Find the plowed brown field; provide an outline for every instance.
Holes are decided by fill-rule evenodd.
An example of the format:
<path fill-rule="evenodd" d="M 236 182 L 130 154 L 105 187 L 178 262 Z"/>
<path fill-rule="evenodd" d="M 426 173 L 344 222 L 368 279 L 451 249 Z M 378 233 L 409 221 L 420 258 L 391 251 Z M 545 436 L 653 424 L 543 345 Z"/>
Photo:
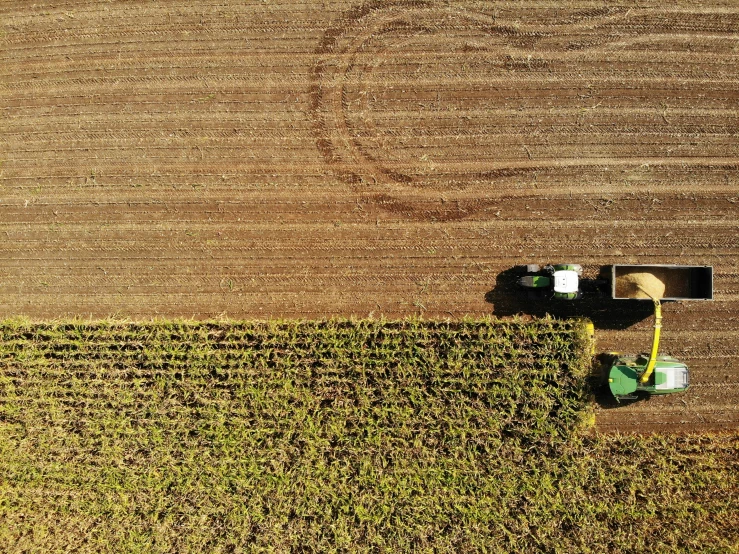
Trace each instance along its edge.
<path fill-rule="evenodd" d="M 589 276 L 611 263 L 673 263 L 714 265 L 715 301 L 665 305 L 663 349 L 691 365 L 693 387 L 688 393 L 598 412 L 601 430 L 734 429 L 739 422 L 739 7 L 735 1 L 622 2 L 603 10 L 601 2 L 295 2 L 290 0 L 239 2 L 3 1 L 0 9 L 0 317 L 23 314 L 36 318 L 70 316 L 323 317 L 328 315 L 458 317 L 469 314 L 589 315 L 597 325 L 600 350 L 644 351 L 651 340 L 651 308 L 602 300 L 561 307 L 530 303 L 515 290 L 511 268 L 518 263 L 570 262 L 583 264 Z"/>

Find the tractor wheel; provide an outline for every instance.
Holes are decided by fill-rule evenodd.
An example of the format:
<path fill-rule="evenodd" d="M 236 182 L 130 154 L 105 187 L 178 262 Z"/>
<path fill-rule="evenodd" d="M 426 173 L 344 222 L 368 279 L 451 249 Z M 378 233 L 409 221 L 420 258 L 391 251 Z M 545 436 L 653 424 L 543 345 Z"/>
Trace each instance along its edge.
<path fill-rule="evenodd" d="M 581 296 L 579 292 L 575 293 L 566 293 L 554 292 L 554 298 L 560 300 L 575 300 L 580 298 L 580 296 Z"/>
<path fill-rule="evenodd" d="M 554 271 L 565 270 L 571 270 L 577 272 L 578 276 L 582 276 L 582 266 L 578 264 L 558 264 L 554 266 Z"/>
<path fill-rule="evenodd" d="M 545 276 L 533 274 L 529 274 L 519 278 L 517 282 L 519 286 L 526 288 L 537 289 L 548 289 L 551 285 L 551 279 Z"/>
<path fill-rule="evenodd" d="M 538 273 L 540 270 L 540 266 L 536 264 L 528 264 L 524 267 L 526 267 L 526 272 L 529 273 Z"/>

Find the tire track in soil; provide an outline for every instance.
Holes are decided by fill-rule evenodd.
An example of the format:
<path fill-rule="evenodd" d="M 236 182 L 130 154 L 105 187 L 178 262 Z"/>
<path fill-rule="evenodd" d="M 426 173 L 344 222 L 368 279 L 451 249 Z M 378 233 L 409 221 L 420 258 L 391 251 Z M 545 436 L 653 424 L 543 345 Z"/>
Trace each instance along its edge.
<path fill-rule="evenodd" d="M 531 26 L 507 26 L 484 14 L 439 6 L 430 1 L 376 1 L 356 7 L 341 17 L 338 23 L 326 31 L 316 51 L 318 61 L 311 70 L 310 111 L 313 118 L 316 146 L 324 159 L 344 181 L 360 190 L 376 192 L 371 197 L 383 208 L 412 219 L 446 221 L 462 219 L 489 205 L 488 201 L 467 202 L 466 208 L 422 211 L 393 196 L 393 191 L 409 187 L 424 189 L 427 185 L 416 173 L 386 162 L 394 156 L 386 150 L 377 155 L 370 152 L 359 137 L 377 135 L 376 127 L 364 117 L 365 134 L 353 125 L 347 85 L 350 73 L 357 68 L 360 113 L 368 110 L 369 78 L 379 65 L 403 49 L 412 38 L 436 34 L 447 35 L 463 21 L 487 37 L 494 37 L 516 51 L 536 45 L 554 50 L 555 55 L 568 56 L 577 51 L 599 52 L 607 48 L 623 47 L 634 41 L 653 41 L 670 40 L 670 35 L 660 35 L 674 31 L 676 24 L 651 21 L 649 15 L 640 17 L 638 25 L 629 22 L 630 9 L 619 8 L 581 12 L 556 29 Z M 468 180 L 492 182 L 506 177 L 519 177 L 564 167 L 578 170 L 599 169 L 605 166 L 686 165 L 725 166 L 729 172 L 735 167 L 735 157 L 697 160 L 693 157 L 604 157 L 590 158 L 578 156 L 576 160 L 532 160 L 531 152 L 524 146 L 529 159 L 492 162 L 494 169 L 476 171 L 473 165 L 460 171 L 445 172 L 457 185 Z M 501 56 L 500 64 L 508 70 L 546 70 L 549 63 L 541 58 Z M 601 28 L 618 31 L 618 43 L 610 33 L 585 45 L 571 41 L 582 31 L 590 33 Z M 383 45 L 379 50 L 370 48 L 372 40 L 401 31 L 401 39 Z M 492 50 L 485 46 L 469 47 L 465 43 L 464 51 Z M 371 59 L 365 65 L 358 62 L 360 53 Z M 735 35 L 724 33 L 712 37 L 726 39 Z M 491 161 L 478 163 L 480 167 L 491 166 Z M 634 36 L 622 38 L 625 31 Z"/>
<path fill-rule="evenodd" d="M 430 10 L 433 20 L 440 15 L 449 14 L 450 10 L 435 7 L 432 2 L 411 0 L 407 1 L 378 1 L 365 4 L 352 10 L 342 17 L 339 24 L 326 31 L 316 52 L 320 59 L 311 71 L 312 82 L 310 90 L 311 99 L 310 110 L 315 122 L 315 136 L 317 148 L 328 164 L 338 168 L 338 176 L 349 184 L 366 184 L 369 179 L 376 185 L 379 179 L 406 185 L 414 185 L 414 179 L 409 175 L 384 166 L 377 158 L 367 152 L 355 137 L 347 115 L 348 108 L 344 84 L 347 74 L 356 66 L 356 54 L 370 38 L 393 30 L 404 29 L 410 31 L 430 31 L 430 27 L 400 20 L 399 16 L 408 16 L 407 10 Z M 396 213 L 402 213 L 412 218 L 430 217 L 444 221 L 462 218 L 469 210 L 441 210 L 426 214 L 417 211 L 411 204 L 394 199 L 384 188 L 382 192 L 372 197 L 378 204 Z M 535 36 L 535 33 L 524 34 L 510 27 L 498 26 L 491 20 L 486 22 L 488 32 L 518 38 Z M 340 46 L 340 40 L 352 30 L 363 26 L 359 23 L 370 14 L 374 19 L 346 46 Z M 502 168 L 499 176 L 511 176 L 518 175 L 527 170 Z M 331 71 L 338 76 L 338 83 L 328 83 Z M 331 137 L 333 125 L 340 133 L 338 140 Z M 341 153 L 343 143 L 351 146 L 350 151 Z M 348 60 L 343 67 L 341 63 L 344 59 Z M 399 9 L 406 13 L 394 13 Z"/>

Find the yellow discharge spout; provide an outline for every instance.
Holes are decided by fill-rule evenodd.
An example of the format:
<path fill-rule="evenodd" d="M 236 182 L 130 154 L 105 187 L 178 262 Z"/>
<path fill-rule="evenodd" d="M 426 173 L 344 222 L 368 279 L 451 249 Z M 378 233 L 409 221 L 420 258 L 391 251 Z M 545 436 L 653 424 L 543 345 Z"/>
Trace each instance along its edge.
<path fill-rule="evenodd" d="M 655 317 L 653 341 L 650 355 L 646 369 L 640 380 L 642 384 L 646 384 L 653 372 L 657 359 L 661 331 L 662 323 L 661 325 L 662 318 L 660 301 L 656 298 L 650 295 L 654 303 L 655 311 Z"/>

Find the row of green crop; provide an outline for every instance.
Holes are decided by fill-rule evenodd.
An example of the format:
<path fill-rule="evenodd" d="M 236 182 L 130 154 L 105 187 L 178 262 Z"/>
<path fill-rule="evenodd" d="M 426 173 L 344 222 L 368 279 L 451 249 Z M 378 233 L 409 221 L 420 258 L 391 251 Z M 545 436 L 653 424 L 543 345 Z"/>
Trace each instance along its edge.
<path fill-rule="evenodd" d="M 134 392 L 129 416 L 135 419 L 154 401 L 166 402 L 170 409 L 166 416 L 176 421 L 178 409 L 190 414 L 193 399 L 202 398 L 206 404 L 216 399 L 234 411 L 253 410 L 256 422 L 266 410 L 286 420 L 293 418 L 295 405 L 309 411 L 336 405 L 343 411 L 323 410 L 327 415 L 365 422 L 373 409 L 392 413 L 421 407 L 457 427 L 456 417 L 485 417 L 475 425 L 494 442 L 508 435 L 527 436 L 530 440 L 564 434 L 579 418 L 586 392 L 581 378 L 587 370 L 577 339 L 580 330 L 573 324 L 550 321 L 539 323 L 497 323 L 487 320 L 450 323 L 425 322 L 343 321 L 228 324 L 219 327 L 181 324 L 60 324 L 49 326 L 6 325 L 1 334 L 0 363 L 6 363 L 8 391 L 20 391 L 22 401 L 33 401 L 35 393 L 54 400 L 37 404 L 63 419 L 80 409 L 68 400 L 83 395 L 88 407 L 120 396 L 121 391 Z"/>
<path fill-rule="evenodd" d="M 729 548 L 736 540 L 736 528 L 730 524 L 736 500 L 737 439 L 589 437 L 581 431 L 590 411 L 586 378 L 590 357 L 583 323 L 546 320 L 530 322 L 485 320 L 455 322 L 379 321 L 154 323 L 64 322 L 49 324 L 10 321 L 0 324 L 0 551 L 163 552 L 306 551 L 460 552 L 681 550 Z"/>

